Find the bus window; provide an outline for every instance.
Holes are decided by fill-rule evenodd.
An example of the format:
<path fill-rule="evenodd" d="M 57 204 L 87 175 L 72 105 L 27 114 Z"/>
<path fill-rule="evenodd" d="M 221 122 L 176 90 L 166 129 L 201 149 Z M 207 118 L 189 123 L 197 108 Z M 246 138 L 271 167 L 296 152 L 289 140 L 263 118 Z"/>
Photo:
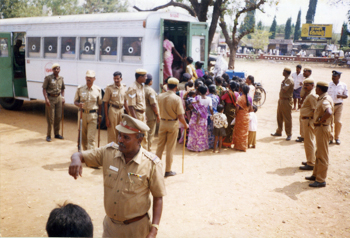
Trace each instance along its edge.
<path fill-rule="evenodd" d="M 136 63 L 141 63 L 141 48 L 142 38 L 140 37 L 123 37 L 122 44 L 122 60 L 123 62 Z"/>
<path fill-rule="evenodd" d="M 8 57 L 9 55 L 8 49 L 8 45 L 7 38 L 0 38 L 0 57 Z"/>
<path fill-rule="evenodd" d="M 57 56 L 57 37 L 44 37 L 44 57 L 47 58 L 56 58 Z"/>
<path fill-rule="evenodd" d="M 61 42 L 61 49 L 62 59 L 74 59 L 75 57 L 75 53 L 76 37 L 62 37 Z"/>
<path fill-rule="evenodd" d="M 80 59 L 85 60 L 94 60 L 95 58 L 95 54 L 96 38 L 94 37 L 81 37 L 80 40 Z"/>
<path fill-rule="evenodd" d="M 40 37 L 28 37 L 28 57 L 37 58 L 41 57 L 40 56 L 40 45 L 41 47 L 40 41 Z"/>
<path fill-rule="evenodd" d="M 101 37 L 100 48 L 100 60 L 103 61 L 116 61 L 117 57 L 117 46 L 118 38 L 116 37 Z"/>

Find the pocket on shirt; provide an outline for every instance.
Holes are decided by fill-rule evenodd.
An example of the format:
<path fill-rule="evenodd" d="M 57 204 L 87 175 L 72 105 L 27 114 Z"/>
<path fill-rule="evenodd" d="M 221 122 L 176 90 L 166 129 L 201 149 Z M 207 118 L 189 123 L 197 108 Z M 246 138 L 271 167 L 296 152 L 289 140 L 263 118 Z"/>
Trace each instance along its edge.
<path fill-rule="evenodd" d="M 145 175 L 140 178 L 139 176 L 131 175 L 130 174 L 129 178 L 126 183 L 125 192 L 129 192 L 132 193 L 141 188 L 143 188 L 147 187 L 147 179 Z"/>
<path fill-rule="evenodd" d="M 117 180 L 118 174 L 119 173 L 110 169 L 107 169 L 106 174 L 104 177 L 104 186 L 109 188 L 113 188 L 115 185 Z"/>

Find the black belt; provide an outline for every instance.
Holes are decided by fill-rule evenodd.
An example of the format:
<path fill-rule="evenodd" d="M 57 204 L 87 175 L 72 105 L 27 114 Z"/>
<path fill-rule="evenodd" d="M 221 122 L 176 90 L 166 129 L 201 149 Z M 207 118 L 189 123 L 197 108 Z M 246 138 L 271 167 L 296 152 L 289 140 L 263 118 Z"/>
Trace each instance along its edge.
<path fill-rule="evenodd" d="M 94 110 L 80 109 L 83 110 L 83 113 L 95 113 L 98 111 L 96 109 Z"/>
<path fill-rule="evenodd" d="M 146 111 L 142 110 L 135 109 L 136 112 L 143 113 Z"/>
<path fill-rule="evenodd" d="M 334 104 L 334 106 L 337 106 L 342 104 L 344 103 L 338 103 Z"/>
<path fill-rule="evenodd" d="M 324 126 L 328 126 L 330 125 L 320 124 L 314 124 L 315 127 Z"/>
<path fill-rule="evenodd" d="M 303 117 L 300 119 L 313 119 L 313 117 Z"/>
<path fill-rule="evenodd" d="M 52 94 L 48 93 L 48 96 L 55 97 L 56 97 L 60 96 L 60 92 L 59 94 Z"/>
<path fill-rule="evenodd" d="M 161 120 L 166 121 L 177 121 L 177 119 L 167 119 L 161 118 Z"/>
<path fill-rule="evenodd" d="M 111 106 L 118 109 L 122 109 L 124 107 L 122 106 L 112 104 L 110 104 Z"/>

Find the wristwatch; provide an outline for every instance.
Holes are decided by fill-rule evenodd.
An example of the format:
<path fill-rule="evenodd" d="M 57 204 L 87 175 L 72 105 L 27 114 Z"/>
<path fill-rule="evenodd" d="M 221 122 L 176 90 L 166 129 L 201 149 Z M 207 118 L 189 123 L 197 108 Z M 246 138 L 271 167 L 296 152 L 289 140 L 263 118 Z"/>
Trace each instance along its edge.
<path fill-rule="evenodd" d="M 159 225 L 155 224 L 153 224 L 150 226 L 157 228 L 155 229 L 159 230 Z"/>

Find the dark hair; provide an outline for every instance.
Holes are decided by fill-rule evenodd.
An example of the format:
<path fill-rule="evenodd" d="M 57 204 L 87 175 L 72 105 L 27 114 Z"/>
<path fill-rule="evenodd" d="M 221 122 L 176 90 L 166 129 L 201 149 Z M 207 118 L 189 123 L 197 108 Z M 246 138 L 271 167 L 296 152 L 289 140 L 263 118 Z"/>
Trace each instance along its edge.
<path fill-rule="evenodd" d="M 224 106 L 222 104 L 218 104 L 217 109 L 218 112 L 222 112 L 224 110 Z"/>
<path fill-rule="evenodd" d="M 205 95 L 206 94 L 208 89 L 207 86 L 203 85 L 201 85 L 198 87 L 198 92 L 199 90 L 200 94 Z"/>
<path fill-rule="evenodd" d="M 228 74 L 226 73 L 225 72 L 222 76 L 223 80 L 224 79 L 227 83 L 229 79 L 230 79 Z"/>
<path fill-rule="evenodd" d="M 227 88 L 228 86 L 227 82 L 225 80 L 222 85 L 223 87 Z"/>
<path fill-rule="evenodd" d="M 49 237 L 93 237 L 93 225 L 90 217 L 86 211 L 81 207 L 77 205 L 69 203 L 67 204 L 65 204 L 56 208 L 52 210 L 49 216 L 46 226 L 46 230 Z"/>
<path fill-rule="evenodd" d="M 193 85 L 194 85 L 192 80 L 188 82 L 185 84 L 185 88 L 186 86 L 193 87 Z"/>
<path fill-rule="evenodd" d="M 169 89 L 173 89 L 177 87 L 177 85 L 175 84 L 167 84 L 167 85 Z"/>
<path fill-rule="evenodd" d="M 289 71 L 284 70 L 284 72 L 286 72 L 288 76 L 292 73 Z"/>
<path fill-rule="evenodd" d="M 229 85 L 229 87 L 230 87 L 232 91 L 236 91 L 236 90 L 238 86 L 238 84 L 236 82 L 232 81 L 231 81 Z"/>
<path fill-rule="evenodd" d="M 114 72 L 113 75 L 114 77 L 119 76 L 120 76 L 121 79 L 122 77 L 122 73 L 118 71 Z"/>
<path fill-rule="evenodd" d="M 253 105 L 254 114 L 255 113 L 258 111 L 258 107 L 255 105 Z"/>
<path fill-rule="evenodd" d="M 144 76 L 146 74 L 141 74 L 135 73 L 135 79 L 137 80 L 140 76 Z"/>
<path fill-rule="evenodd" d="M 198 79 L 196 80 L 194 85 L 196 86 L 194 87 L 198 87 L 204 83 L 199 79 Z"/>
<path fill-rule="evenodd" d="M 168 83 L 168 79 L 172 77 L 170 76 L 168 77 L 164 80 L 164 84 L 167 84 Z"/>
<path fill-rule="evenodd" d="M 201 68 L 203 65 L 204 64 L 199 61 L 198 60 L 195 64 L 196 69 L 201 69 Z"/>
<path fill-rule="evenodd" d="M 145 82 L 145 85 L 147 85 L 154 79 L 150 78 L 147 78 Z"/>
<path fill-rule="evenodd" d="M 254 84 L 254 76 L 250 75 L 249 74 L 248 79 L 252 82 L 250 83 Z"/>
<path fill-rule="evenodd" d="M 190 97 L 196 94 L 195 91 L 190 91 L 190 93 L 189 91 L 187 95 Z"/>
<path fill-rule="evenodd" d="M 317 85 L 318 89 L 319 87 L 323 93 L 327 92 L 328 91 L 328 87 L 324 86 Z"/>
<path fill-rule="evenodd" d="M 302 66 L 300 64 L 296 66 L 297 68 L 302 69 Z"/>
<path fill-rule="evenodd" d="M 209 79 L 209 78 L 205 80 L 204 84 L 208 87 L 213 83 L 211 79 Z"/>
<path fill-rule="evenodd" d="M 215 79 L 215 80 L 218 85 L 221 85 L 222 84 L 223 78 L 219 76 L 218 75 Z"/>
<path fill-rule="evenodd" d="M 187 62 L 191 64 L 193 63 L 193 58 L 190 56 L 189 55 L 186 59 Z"/>
<path fill-rule="evenodd" d="M 209 85 L 209 93 L 214 94 L 216 94 L 216 86 L 214 84 L 210 84 L 212 85 Z"/>
<path fill-rule="evenodd" d="M 248 99 L 248 94 L 250 89 L 248 85 L 244 84 L 239 86 L 243 89 L 242 90 L 243 94 L 245 94 L 247 103 L 247 107 L 251 106 L 250 105 L 250 103 Z"/>

